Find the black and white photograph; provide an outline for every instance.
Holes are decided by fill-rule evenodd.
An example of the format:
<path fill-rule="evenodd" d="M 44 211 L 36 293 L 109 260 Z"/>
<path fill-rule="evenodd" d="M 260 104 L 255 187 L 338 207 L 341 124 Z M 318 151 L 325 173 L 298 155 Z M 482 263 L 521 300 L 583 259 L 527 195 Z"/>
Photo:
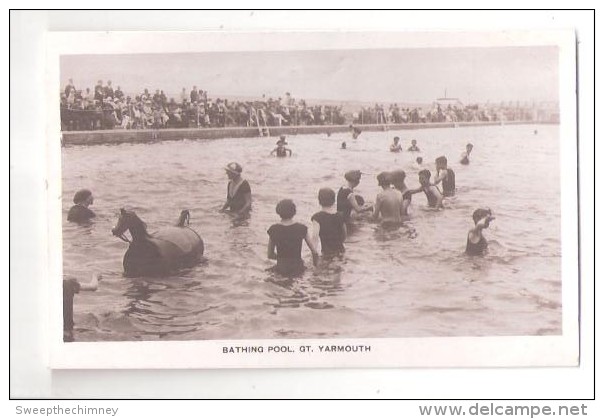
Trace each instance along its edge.
<path fill-rule="evenodd" d="M 103 343 L 171 346 L 185 342 L 209 346 L 209 355 L 191 366 L 337 365 L 407 365 L 408 358 L 421 365 L 519 365 L 546 363 L 569 365 L 577 362 L 577 291 L 575 214 L 576 185 L 571 168 L 577 167 L 574 116 L 574 57 L 572 32 L 535 33 L 444 34 L 240 34 L 231 39 L 225 34 L 126 34 L 59 35 L 50 78 L 49 150 L 57 176 L 50 198 L 57 242 L 54 270 L 62 279 L 62 303 L 58 286 L 53 286 L 55 314 L 51 337 L 60 366 L 70 363 L 61 355 Z M 522 344 L 511 351 L 503 350 L 513 339 L 547 339 L 542 352 L 523 358 Z M 485 349 L 474 360 L 469 349 L 485 343 L 501 347 L 505 360 Z M 412 341 L 409 357 L 396 357 L 397 345 Z M 563 337 L 569 338 L 559 358 L 551 348 Z M 102 362 L 85 356 L 85 365 Z"/>

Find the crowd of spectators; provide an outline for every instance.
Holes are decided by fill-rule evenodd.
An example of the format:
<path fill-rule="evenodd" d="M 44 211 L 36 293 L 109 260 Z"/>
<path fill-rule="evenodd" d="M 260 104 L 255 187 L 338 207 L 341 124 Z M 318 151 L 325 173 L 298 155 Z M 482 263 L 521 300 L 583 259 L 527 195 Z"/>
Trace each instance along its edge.
<path fill-rule="evenodd" d="M 392 103 L 387 107 L 377 104 L 372 107 L 364 107 L 356 112 L 344 112 L 342 106 L 326 105 L 308 105 L 305 100 L 296 100 L 287 92 L 283 98 L 247 101 L 231 100 L 209 97 L 207 92 L 195 86 L 188 92 L 184 87 L 177 98 L 168 98 L 164 91 L 157 89 L 153 94 L 146 88 L 142 93 L 131 96 L 124 94 L 119 85 L 114 88 L 110 80 L 104 84 L 100 79 L 93 89 L 87 88 L 78 90 L 71 79 L 61 94 L 61 130 L 139 129 L 190 128 L 263 126 L 312 125 L 376 124 L 439 122 L 518 120 L 531 120 L 532 109 L 517 106 L 485 107 L 458 104 L 442 106 L 437 103 L 428 108 L 417 107 L 405 108 Z"/>

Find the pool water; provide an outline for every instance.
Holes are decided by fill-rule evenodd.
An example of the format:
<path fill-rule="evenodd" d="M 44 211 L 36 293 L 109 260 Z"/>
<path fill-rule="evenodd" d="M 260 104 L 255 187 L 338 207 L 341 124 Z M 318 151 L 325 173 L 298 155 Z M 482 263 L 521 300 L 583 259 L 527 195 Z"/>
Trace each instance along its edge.
<path fill-rule="evenodd" d="M 94 271 L 104 275 L 98 291 L 77 293 L 74 301 L 75 339 L 81 341 L 122 340 L 194 340 L 207 339 L 544 335 L 561 334 L 560 211 L 559 146 L 558 125 L 517 125 L 374 132 L 365 132 L 355 141 L 347 134 L 289 136 L 288 143 L 294 153 L 292 158 L 269 157 L 277 138 L 231 139 L 67 147 L 63 149 L 63 217 L 65 221 L 75 190 L 86 187 L 94 191 L 96 219 L 88 227 L 63 222 L 64 273 L 87 282 Z M 338 188 L 344 184 L 343 173 L 354 168 L 365 172 L 357 191 L 371 202 L 379 191 L 375 176 L 381 170 L 405 169 L 409 188 L 418 186 L 416 156 L 422 155 L 425 167 L 434 172 L 434 158 L 445 154 L 456 173 L 457 195 L 445 201 L 445 211 L 428 211 L 424 194 L 414 195 L 409 218 L 399 230 L 386 230 L 366 219 L 357 219 L 347 240 L 345 257 L 312 267 L 310 251 L 302 249 L 308 270 L 297 280 L 287 280 L 267 271 L 274 263 L 266 258 L 267 228 L 279 220 L 274 207 L 281 198 L 292 198 L 297 206 L 296 220 L 310 226 L 310 218 L 319 208 L 316 196 L 320 187 Z M 128 245 L 111 235 L 120 207 L 133 208 L 152 230 L 175 223 L 182 208 L 192 211 L 191 225 L 205 240 L 207 261 L 167 278 L 123 278 L 122 259 Z M 232 160 L 240 163 L 253 192 L 253 209 L 250 220 L 235 223 L 229 215 L 217 212 L 225 201 L 227 180 L 223 167 Z M 497 218 L 484 233 L 490 248 L 484 257 L 464 256 L 467 232 L 473 226 L 472 211 L 487 205 Z M 389 153 L 392 138 L 398 135 L 405 150 L 414 137 L 422 152 Z M 459 165 L 459 157 L 468 141 L 474 144 L 470 166 Z M 339 149 L 343 140 L 349 144 L 346 150 Z"/>

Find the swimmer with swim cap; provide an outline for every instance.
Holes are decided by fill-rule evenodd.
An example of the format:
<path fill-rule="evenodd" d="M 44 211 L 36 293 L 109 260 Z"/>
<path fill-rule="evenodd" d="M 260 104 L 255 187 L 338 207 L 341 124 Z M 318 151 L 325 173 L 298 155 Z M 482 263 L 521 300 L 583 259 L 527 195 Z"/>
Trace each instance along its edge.
<path fill-rule="evenodd" d="M 251 188 L 248 182 L 242 178 L 241 174 L 243 170 L 242 166 L 234 161 L 225 166 L 225 171 L 229 180 L 227 187 L 227 199 L 221 210 L 223 212 L 228 211 L 235 215 L 238 219 L 248 215 L 251 208 L 252 201 Z"/>
<path fill-rule="evenodd" d="M 488 243 L 482 233 L 482 230 L 489 227 L 491 221 L 492 221 L 496 218 L 492 216 L 492 211 L 489 209 L 479 208 L 473 212 L 472 216 L 475 226 L 467 233 L 466 254 L 475 256 L 484 254 L 488 247 Z"/>
<path fill-rule="evenodd" d="M 84 223 L 89 221 L 96 216 L 94 212 L 87 207 L 93 204 L 94 200 L 93 196 L 91 191 L 87 189 L 80 189 L 74 196 L 73 201 L 75 205 L 70 208 L 67 218 L 68 221 L 73 222 L 80 223 Z"/>
<path fill-rule="evenodd" d="M 290 158 L 292 154 L 292 150 L 285 147 L 288 143 L 287 143 L 285 135 L 281 135 L 279 140 L 276 142 L 277 147 L 271 151 L 270 156 L 275 155 L 278 157 L 287 157 L 289 153 Z"/>
<path fill-rule="evenodd" d="M 343 214 L 345 221 L 350 221 L 352 209 L 353 210 L 358 213 L 368 212 L 372 210 L 372 206 L 368 204 L 365 204 L 363 198 L 354 192 L 354 188 L 359 185 L 362 173 L 358 170 L 352 170 L 345 173 L 344 177 L 347 183 L 339 189 L 336 200 L 337 204 L 337 211 Z"/>

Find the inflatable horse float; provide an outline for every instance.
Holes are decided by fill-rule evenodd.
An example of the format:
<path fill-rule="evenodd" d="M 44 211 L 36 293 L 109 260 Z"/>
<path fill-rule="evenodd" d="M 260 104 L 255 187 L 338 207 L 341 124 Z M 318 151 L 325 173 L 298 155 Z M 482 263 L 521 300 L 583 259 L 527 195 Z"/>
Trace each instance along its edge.
<path fill-rule="evenodd" d="M 112 234 L 130 244 L 123 258 L 124 275 L 128 277 L 151 276 L 165 276 L 181 268 L 192 267 L 201 261 L 204 251 L 204 243 L 198 233 L 189 227 L 190 214 L 188 210 L 182 210 L 177 225 L 163 228 L 153 234 L 147 233 L 147 225 L 138 217 L 134 211 L 129 211 L 122 208 L 117 224 L 112 230 Z M 125 236 L 125 231 L 130 231 L 131 240 Z"/>

